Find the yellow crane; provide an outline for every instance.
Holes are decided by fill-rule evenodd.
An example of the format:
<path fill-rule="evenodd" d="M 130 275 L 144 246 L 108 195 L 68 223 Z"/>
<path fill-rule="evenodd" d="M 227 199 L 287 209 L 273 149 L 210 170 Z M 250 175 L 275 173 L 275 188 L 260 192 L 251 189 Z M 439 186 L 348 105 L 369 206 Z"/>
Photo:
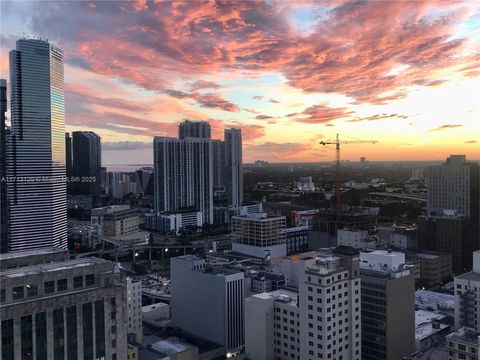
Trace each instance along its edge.
<path fill-rule="evenodd" d="M 340 177 L 340 144 L 357 144 L 368 143 L 375 144 L 379 142 L 376 140 L 350 140 L 344 141 L 339 139 L 339 134 L 337 134 L 335 140 L 324 140 L 320 141 L 320 145 L 336 145 L 336 159 L 335 178 L 335 182 L 334 191 L 336 202 L 336 217 L 339 222 L 342 211 L 340 195 L 341 182 Z"/>

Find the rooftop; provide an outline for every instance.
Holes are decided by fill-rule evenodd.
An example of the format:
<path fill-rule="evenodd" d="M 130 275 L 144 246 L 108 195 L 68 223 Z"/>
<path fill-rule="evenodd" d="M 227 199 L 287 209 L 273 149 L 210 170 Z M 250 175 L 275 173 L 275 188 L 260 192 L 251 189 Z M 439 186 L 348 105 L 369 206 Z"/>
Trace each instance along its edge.
<path fill-rule="evenodd" d="M 466 280 L 480 281 L 480 273 L 474 272 L 469 272 L 455 277 L 455 279 Z"/>
<path fill-rule="evenodd" d="M 63 261 L 44 264 L 40 264 L 6 270 L 0 274 L 0 279 L 4 280 L 8 278 L 15 278 L 43 273 L 48 272 L 52 272 L 63 271 L 73 269 L 77 269 L 90 266 L 104 264 L 114 264 L 107 260 L 102 259 L 95 257 L 89 257 L 87 258 L 81 258 L 70 260 Z"/>
<path fill-rule="evenodd" d="M 467 328 L 461 328 L 457 331 L 452 333 L 447 336 L 447 340 L 454 340 L 462 342 L 467 342 L 473 344 L 480 345 L 480 339 L 479 341 L 480 333 L 475 331 L 475 330 Z"/>
<path fill-rule="evenodd" d="M 1 254 L 0 259 L 1 260 L 8 260 L 15 259 L 32 256 L 46 255 L 57 254 L 68 254 L 68 251 L 63 249 L 52 247 L 48 247 L 50 248 L 43 248 L 32 250 L 19 251 L 9 252 Z"/>
<path fill-rule="evenodd" d="M 455 305 L 455 299 L 454 295 L 446 294 L 432 291 L 424 290 L 418 290 L 415 294 L 415 300 L 416 306 L 422 309 L 433 309 L 431 310 L 448 309 L 453 310 Z"/>

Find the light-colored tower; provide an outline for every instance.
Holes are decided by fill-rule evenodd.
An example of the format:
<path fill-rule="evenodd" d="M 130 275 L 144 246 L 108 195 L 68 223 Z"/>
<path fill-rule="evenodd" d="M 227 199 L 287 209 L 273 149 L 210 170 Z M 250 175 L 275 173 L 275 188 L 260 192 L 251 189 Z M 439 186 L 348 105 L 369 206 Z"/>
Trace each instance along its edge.
<path fill-rule="evenodd" d="M 13 179 L 8 182 L 8 194 L 10 214 L 10 232 L 11 250 L 24 250 L 54 246 L 67 248 L 67 221 L 66 174 L 64 86 L 63 52 L 44 40 L 30 39 L 20 39 L 16 45 L 16 50 L 10 51 L 11 101 L 11 119 L 12 131 L 8 147 L 7 175 Z"/>
<path fill-rule="evenodd" d="M 238 208 L 242 205 L 243 199 L 243 177 L 242 154 L 242 140 L 241 129 L 231 128 L 233 129 L 225 129 L 224 136 L 226 163 L 226 178 L 227 190 L 226 188 L 228 203 L 232 208 Z"/>
<path fill-rule="evenodd" d="M 204 223 L 213 223 L 213 181 L 211 139 L 199 138 L 178 139 L 166 137 L 154 137 L 154 206 L 156 215 L 168 211 L 175 211 L 191 207 L 202 213 Z"/>

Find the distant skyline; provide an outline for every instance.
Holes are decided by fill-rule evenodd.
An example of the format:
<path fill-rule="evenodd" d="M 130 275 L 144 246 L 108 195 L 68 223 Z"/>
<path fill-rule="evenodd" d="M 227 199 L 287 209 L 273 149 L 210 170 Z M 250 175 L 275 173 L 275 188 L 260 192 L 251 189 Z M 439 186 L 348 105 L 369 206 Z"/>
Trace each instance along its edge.
<path fill-rule="evenodd" d="M 258 159 L 274 162 L 325 162 L 334 160 L 334 149 L 317 144 L 320 140 L 334 138 L 337 132 L 345 139 L 378 139 L 378 144 L 347 145 L 342 148 L 342 159 L 357 161 L 363 156 L 372 161 L 391 160 L 444 160 L 449 154 L 466 154 L 468 159 L 480 159 L 480 4 L 475 1 L 294 1 L 201 2 L 128 2 L 112 1 L 24 2 L 2 1 L 0 5 L 1 34 L 0 61 L 1 78 L 9 80 L 8 52 L 15 48 L 15 42 L 25 34 L 45 37 L 65 52 L 66 131 L 94 131 L 102 137 L 104 165 L 152 163 L 153 136 L 177 136 L 179 123 L 184 119 L 210 121 L 213 138 L 223 139 L 223 127 L 241 127 L 244 146 L 244 163 L 250 163 Z"/>

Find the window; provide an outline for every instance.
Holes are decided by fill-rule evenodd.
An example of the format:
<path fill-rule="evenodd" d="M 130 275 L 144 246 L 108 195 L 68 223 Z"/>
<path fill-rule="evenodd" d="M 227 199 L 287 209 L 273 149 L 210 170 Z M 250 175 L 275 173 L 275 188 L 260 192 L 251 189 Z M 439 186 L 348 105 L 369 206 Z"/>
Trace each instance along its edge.
<path fill-rule="evenodd" d="M 83 276 L 77 276 L 73 278 L 73 286 L 74 288 L 78 288 L 83 287 Z"/>
<path fill-rule="evenodd" d="M 38 294 L 38 285 L 32 284 L 28 284 L 26 285 L 27 291 L 27 297 L 37 296 Z"/>
<path fill-rule="evenodd" d="M 12 290 L 12 296 L 13 300 L 17 300 L 25 298 L 24 297 L 24 290 L 23 286 L 18 286 L 20 287 L 14 287 Z"/>
<path fill-rule="evenodd" d="M 0 302 L 3 303 L 6 301 L 6 296 L 5 289 L 1 289 L 0 292 Z"/>
<path fill-rule="evenodd" d="M 63 291 L 67 290 L 67 279 L 59 279 L 61 280 L 57 280 L 57 291 Z"/>
<path fill-rule="evenodd" d="M 85 278 L 86 282 L 86 286 L 91 286 L 95 285 L 95 275 L 93 274 L 87 274 Z"/>
<path fill-rule="evenodd" d="M 53 293 L 55 290 L 55 285 L 54 281 L 47 281 L 45 282 L 44 283 L 44 294 Z"/>

